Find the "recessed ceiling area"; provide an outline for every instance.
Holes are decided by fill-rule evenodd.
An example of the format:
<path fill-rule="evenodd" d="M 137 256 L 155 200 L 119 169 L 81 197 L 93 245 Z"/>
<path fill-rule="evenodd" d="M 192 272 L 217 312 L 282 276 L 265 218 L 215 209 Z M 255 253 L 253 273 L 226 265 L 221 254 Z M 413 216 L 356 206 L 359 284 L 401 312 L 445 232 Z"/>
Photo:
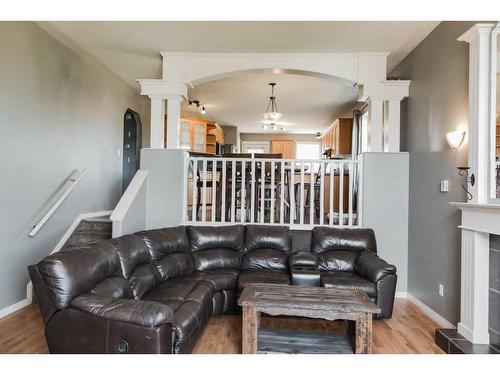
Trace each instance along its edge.
<path fill-rule="evenodd" d="M 189 99 L 198 100 L 206 107 L 206 118 L 216 121 L 222 125 L 235 125 L 241 133 L 263 133 L 271 131 L 262 129 L 263 116 L 269 101 L 270 91 L 269 82 L 276 82 L 275 94 L 278 110 L 284 116 L 276 123 L 285 127 L 284 133 L 313 133 L 324 130 L 337 118 L 349 113 L 356 101 L 358 91 L 344 80 L 321 78 L 303 75 L 279 73 L 266 72 L 246 73 L 204 83 L 189 90 Z M 183 111 L 189 111 L 187 103 L 183 103 Z"/>
<path fill-rule="evenodd" d="M 38 22 L 40 26 L 69 46 L 95 58 L 139 90 L 136 79 L 153 78 L 161 78 L 161 61 L 160 52 L 234 52 L 249 53 L 334 52 L 388 52 L 388 72 L 398 63 L 437 26 L 440 22 L 408 21 L 380 21 L 284 22 L 269 21 L 263 22 L 178 22 L 167 21 L 149 22 L 95 21 L 91 22 L 65 21 L 56 22 Z"/>

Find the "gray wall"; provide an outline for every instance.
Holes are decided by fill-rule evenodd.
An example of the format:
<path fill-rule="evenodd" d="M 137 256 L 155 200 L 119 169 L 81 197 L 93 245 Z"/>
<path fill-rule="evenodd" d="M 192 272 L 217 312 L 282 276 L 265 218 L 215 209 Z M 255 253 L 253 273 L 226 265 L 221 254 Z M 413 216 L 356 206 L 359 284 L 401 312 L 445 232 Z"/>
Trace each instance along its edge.
<path fill-rule="evenodd" d="M 457 166 L 467 165 L 467 145 L 463 144 L 458 150 L 450 150 L 445 141 L 445 134 L 456 129 L 461 124 L 467 124 L 468 114 L 468 47 L 466 43 L 456 41 L 458 37 L 472 26 L 472 22 L 443 22 L 402 61 L 389 75 L 411 80 L 410 97 L 403 102 L 402 111 L 402 149 L 410 153 L 409 223 L 408 291 L 450 322 L 456 324 L 459 319 L 460 287 L 460 233 L 457 227 L 460 222 L 460 215 L 458 210 L 447 203 L 451 201 L 465 201 L 465 196 L 461 186 L 462 180 L 457 174 Z M 450 192 L 440 193 L 440 180 L 449 180 Z M 444 298 L 438 295 L 438 282 L 444 285 Z"/>
<path fill-rule="evenodd" d="M 132 88 L 96 62 L 83 58 L 51 36 L 33 22 L 0 22 L 0 127 L 2 132 L 0 169 L 2 173 L 0 180 L 1 209 L 0 214 L 0 309 L 26 298 L 27 267 L 48 254 L 79 213 L 112 209 L 121 195 L 121 157 L 116 153 L 122 146 L 123 117 L 127 107 L 139 112 L 145 124 L 145 102 Z M 27 234 L 46 211 L 48 201 L 72 170 L 86 168 L 87 174 L 55 214 L 33 239 Z"/>

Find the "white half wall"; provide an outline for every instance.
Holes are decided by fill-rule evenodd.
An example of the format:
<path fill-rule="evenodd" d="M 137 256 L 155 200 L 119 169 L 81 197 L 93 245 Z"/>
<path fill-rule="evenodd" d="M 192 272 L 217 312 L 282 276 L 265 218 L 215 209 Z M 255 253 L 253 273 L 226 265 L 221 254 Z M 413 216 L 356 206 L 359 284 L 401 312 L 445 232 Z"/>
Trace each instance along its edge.
<path fill-rule="evenodd" d="M 183 220 L 183 200 L 184 178 L 184 167 L 185 151 L 173 149 L 141 149 L 141 170 L 148 171 L 147 184 L 147 193 L 146 208 L 147 212 L 146 221 L 146 229 L 153 229 L 180 225 Z"/>
<path fill-rule="evenodd" d="M 408 215 L 409 193 L 409 156 L 407 152 L 396 153 L 371 152 L 362 154 L 361 159 L 363 174 L 362 181 L 363 227 L 375 229 L 379 257 L 396 266 L 398 275 L 397 292 L 406 292 L 408 276 Z"/>
<path fill-rule="evenodd" d="M 146 229 L 147 199 L 147 181 L 148 171 L 138 170 L 110 217 L 113 224 L 112 227 L 112 237 L 114 238 Z"/>

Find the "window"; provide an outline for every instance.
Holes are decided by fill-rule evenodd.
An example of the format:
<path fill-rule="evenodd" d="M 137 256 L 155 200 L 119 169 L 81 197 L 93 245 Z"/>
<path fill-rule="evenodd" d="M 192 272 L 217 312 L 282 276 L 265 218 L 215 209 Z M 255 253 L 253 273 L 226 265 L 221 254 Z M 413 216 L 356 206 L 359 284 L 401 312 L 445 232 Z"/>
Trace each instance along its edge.
<path fill-rule="evenodd" d="M 297 142 L 296 145 L 296 159 L 320 159 L 321 155 L 320 154 L 320 143 L 318 142 Z"/>

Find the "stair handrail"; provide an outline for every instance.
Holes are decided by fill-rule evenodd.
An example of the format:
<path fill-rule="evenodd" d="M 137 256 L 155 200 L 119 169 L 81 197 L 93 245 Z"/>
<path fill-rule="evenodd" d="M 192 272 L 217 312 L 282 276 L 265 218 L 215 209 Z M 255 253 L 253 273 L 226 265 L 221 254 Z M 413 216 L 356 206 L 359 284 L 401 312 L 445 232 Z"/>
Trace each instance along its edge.
<path fill-rule="evenodd" d="M 80 181 L 86 172 L 86 169 L 79 170 L 75 169 L 67 180 L 59 190 L 58 192 L 63 191 L 59 198 L 58 198 L 47 212 L 40 220 L 37 224 L 33 226 L 32 230 L 28 234 L 29 237 L 34 237 L 38 232 L 46 223 L 64 201 L 75 187 Z"/>

